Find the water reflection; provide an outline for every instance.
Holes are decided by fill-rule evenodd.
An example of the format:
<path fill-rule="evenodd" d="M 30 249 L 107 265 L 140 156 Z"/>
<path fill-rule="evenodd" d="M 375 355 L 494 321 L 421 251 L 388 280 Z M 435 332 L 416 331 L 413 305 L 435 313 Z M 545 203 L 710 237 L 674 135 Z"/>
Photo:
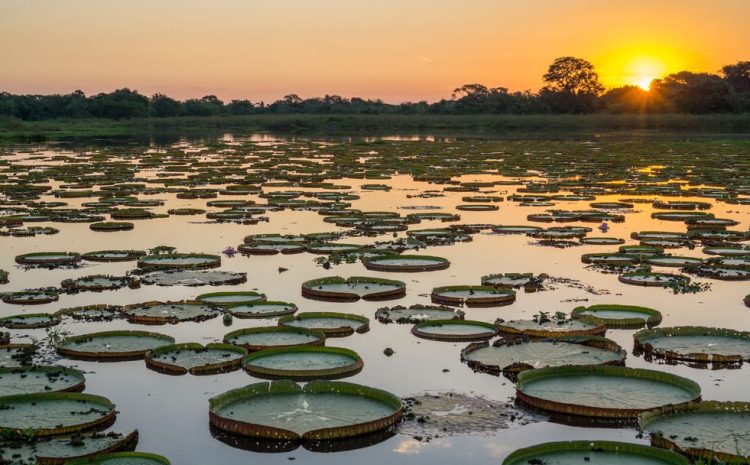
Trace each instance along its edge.
<path fill-rule="evenodd" d="M 340 311 L 370 316 L 371 332 L 335 340 L 335 345 L 354 350 L 365 360 L 365 368 L 350 381 L 375 386 L 404 397 L 429 390 L 468 392 L 505 402 L 515 395 L 514 385 L 507 379 L 476 374 L 458 356 L 465 344 L 421 340 L 411 336 L 409 325 L 381 324 L 372 317 L 382 303 L 362 301 L 342 303 L 303 299 L 300 286 L 303 281 L 334 275 L 383 277 L 406 281 L 408 294 L 398 304 L 429 304 L 433 286 L 477 284 L 482 276 L 502 272 L 546 273 L 579 281 L 604 293 L 591 293 L 587 288 L 556 284 L 552 291 L 519 294 L 516 303 L 503 308 L 466 308 L 467 318 L 482 321 L 526 319 L 539 312 L 571 311 L 575 306 L 602 303 L 624 303 L 658 308 L 664 313 L 664 325 L 706 325 L 748 330 L 750 314 L 741 301 L 748 292 L 746 284 L 713 280 L 710 293 L 674 295 L 667 290 L 635 287 L 619 283 L 615 275 L 600 273 L 581 264 L 581 254 L 612 251 L 612 246 L 588 245 L 565 249 L 541 247 L 524 235 L 499 235 L 487 231 L 473 235 L 473 242 L 431 248 L 425 252 L 451 260 L 450 269 L 418 274 L 367 272 L 360 263 L 341 263 L 328 270 L 316 265 L 311 254 L 224 257 L 221 270 L 247 273 L 247 284 L 211 287 L 209 291 L 258 290 L 270 299 L 297 303 L 301 311 Z M 486 434 L 446 436 L 428 441 L 401 434 L 359 439 L 336 446 L 300 448 L 298 444 L 272 447 L 275 454 L 253 455 L 255 451 L 268 452 L 268 444 L 218 437 L 208 429 L 208 398 L 258 380 L 241 371 L 203 377 L 170 377 L 147 369 L 143 361 L 104 363 L 63 359 L 60 364 L 78 367 L 87 372 L 87 392 L 112 398 L 119 410 L 117 430 L 140 429 L 139 449 L 164 454 L 176 464 L 208 463 L 241 464 L 255 461 L 272 464 L 288 463 L 289 458 L 325 464 L 374 464 L 495 463 L 516 448 L 550 440 L 577 439 L 606 439 L 645 443 L 632 428 L 603 428 L 546 422 Z M 10 284 L 0 285 L 0 292 L 59 285 L 62 280 L 96 274 L 124 275 L 135 266 L 132 262 L 87 264 L 73 270 L 22 269 L 12 261 L 17 254 L 59 250 L 82 252 L 111 249 L 147 249 L 162 243 L 186 252 L 219 253 L 229 246 L 237 247 L 248 234 L 278 233 L 291 234 L 346 230 L 322 221 L 318 212 L 289 209 L 264 213 L 270 221 L 252 225 L 206 222 L 204 217 L 174 216 L 136 222 L 135 230 L 108 234 L 92 232 L 87 224 L 39 223 L 60 228 L 60 234 L 30 238 L 0 237 L 0 268 L 10 271 Z M 230 144 L 220 150 L 233 150 L 233 144 L 254 143 L 254 158 L 295 147 L 293 163 L 313 161 L 329 167 L 337 162 L 333 158 L 306 156 L 300 148 L 306 138 L 255 134 L 239 136 L 222 132 L 215 136 L 149 135 L 126 142 L 107 140 L 90 141 L 87 151 L 107 147 L 111 157 L 128 165 L 138 163 L 130 154 L 135 148 L 157 154 L 179 148 L 209 166 L 224 157 L 210 145 L 218 138 Z M 338 179 L 329 181 L 346 185 L 361 198 L 352 201 L 352 208 L 368 211 L 436 211 L 452 213 L 467 193 L 442 191 L 443 186 L 398 173 L 388 179 Z M 31 308 L 0 303 L 0 317 L 25 312 L 53 312 L 61 308 L 105 303 L 123 305 L 152 301 L 180 301 L 208 291 L 204 288 L 144 286 L 134 289 L 61 295 L 59 302 Z M 684 365 L 658 365 L 634 355 L 627 357 L 626 366 L 657 369 L 694 379 L 702 386 L 704 399 L 750 401 L 748 367 L 730 370 L 700 370 Z M 275 319 L 234 320 L 228 329 L 219 318 L 201 323 L 186 322 L 157 329 L 181 342 L 214 342 L 233 329 L 275 325 Z M 26 146 L 1 160 L 6 164 L 34 167 L 75 163 L 79 147 L 70 144 Z M 651 204 L 637 204 L 624 223 L 612 223 L 608 232 L 595 232 L 589 236 L 620 237 L 632 246 L 631 232 L 653 230 L 685 232 L 684 223 L 653 220 Z M 526 225 L 529 213 L 543 213 L 548 207 L 537 205 L 525 206 L 505 201 L 497 212 L 460 212 L 463 223 Z M 497 168 L 508 152 L 526 152 L 531 159 L 549 154 L 530 151 L 520 142 L 489 153 L 486 173 L 455 173 L 454 182 L 512 182 L 520 177 Z M 710 201 L 714 215 L 739 220 L 738 230 L 746 231 L 750 225 L 750 208 L 687 195 L 679 200 Z M 206 200 L 178 198 L 174 191 L 138 196 L 165 202 L 152 210 L 161 214 L 172 208 L 207 208 Z M 93 323 L 67 320 L 58 330 L 70 334 L 134 328 L 123 320 Z M 420 140 L 440 144 L 448 140 L 435 137 L 383 136 L 363 141 L 394 140 L 414 142 L 416 158 Z M 610 330 L 607 335 L 625 348 L 632 348 L 632 330 Z M 154 180 L 164 167 L 145 166 L 135 172 L 137 179 Z M 17 330 L 16 342 L 47 337 L 44 330 Z M 266 193 L 294 190 L 313 192 L 320 188 L 279 185 L 263 187 Z M 518 193 L 519 184 L 494 186 L 492 195 L 509 196 Z M 253 171 L 233 166 L 227 182 L 240 182 Z M 522 182 L 546 182 L 541 170 L 529 170 Z M 366 244 L 392 237 L 347 237 L 344 242 Z M 351 138 L 321 138 L 318 148 L 360 139 Z M 573 210 L 581 208 L 581 202 L 557 200 L 554 208 Z M 363 184 L 386 183 L 390 191 L 362 190 Z M 366 148 L 358 164 L 366 165 L 377 145 Z M 621 195 L 597 195 L 597 202 L 616 202 Z M 418 228 L 446 227 L 441 221 L 423 221 Z M 70 208 L 80 208 L 88 199 L 65 199 Z M 698 248 L 679 252 L 682 256 L 705 257 Z M 58 190 L 67 181 L 53 180 L 44 184 Z M 173 172 L 169 178 L 183 179 L 196 173 Z M 264 203 L 254 192 L 238 197 Z M 416 197 L 420 193 L 437 190 L 442 196 Z M 661 170 L 653 166 L 647 174 L 662 177 Z M 657 178 L 653 184 L 669 185 L 669 178 Z M 9 183 L 17 173 L 3 171 Z M 387 347 L 394 351 L 390 358 L 382 353 Z M 312 455 L 308 450 L 336 453 Z M 45 194 L 44 201 L 59 200 Z"/>

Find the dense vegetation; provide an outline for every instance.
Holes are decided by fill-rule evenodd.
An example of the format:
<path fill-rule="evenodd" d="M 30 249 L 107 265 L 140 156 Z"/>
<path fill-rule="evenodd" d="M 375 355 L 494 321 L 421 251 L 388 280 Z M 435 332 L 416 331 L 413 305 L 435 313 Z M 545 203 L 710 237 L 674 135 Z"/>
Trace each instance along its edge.
<path fill-rule="evenodd" d="M 0 92 L 0 117 L 30 121 L 64 118 L 102 118 L 113 119 L 224 116 L 311 114 L 404 115 L 527 114 L 594 113 L 688 113 L 693 114 L 750 112 L 750 60 L 723 67 L 719 74 L 680 72 L 653 81 L 648 91 L 635 86 L 626 86 L 605 90 L 592 64 L 580 58 L 564 57 L 555 60 L 543 77 L 545 86 L 537 92 L 512 92 L 503 87 L 489 88 L 480 84 L 466 84 L 454 90 L 450 98 L 431 103 L 425 101 L 390 104 L 382 101 L 327 95 L 321 98 L 302 99 L 294 93 L 270 104 L 245 100 L 233 100 L 227 103 L 212 95 L 180 101 L 159 93 L 148 97 L 126 88 L 90 96 L 78 91 L 63 95 L 16 95 Z"/>

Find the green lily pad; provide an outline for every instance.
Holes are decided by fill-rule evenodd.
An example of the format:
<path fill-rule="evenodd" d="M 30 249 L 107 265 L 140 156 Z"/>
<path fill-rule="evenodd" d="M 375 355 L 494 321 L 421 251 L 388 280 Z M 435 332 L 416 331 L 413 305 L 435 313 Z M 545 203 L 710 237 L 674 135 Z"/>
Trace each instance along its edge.
<path fill-rule="evenodd" d="M 250 374 L 256 377 L 270 379 L 293 379 L 300 380 L 323 379 L 335 379 L 354 375 L 362 369 L 363 361 L 356 352 L 346 349 L 335 347 L 313 346 L 299 346 L 283 348 L 268 349 L 252 353 L 245 357 L 243 364 L 245 370 Z"/>
<path fill-rule="evenodd" d="M 511 454 L 503 461 L 503 465 L 519 465 L 536 464 L 543 465 L 574 465 L 584 463 L 594 465 L 690 465 L 689 461 L 684 457 L 672 452 L 638 444 L 604 441 L 573 441 L 571 442 L 561 442 L 545 443 L 517 450 Z"/>
<path fill-rule="evenodd" d="M 658 371 L 610 366 L 564 366 L 526 371 L 519 374 L 517 386 L 517 399 L 526 405 L 554 413 L 604 419 L 634 419 L 640 413 L 666 405 L 686 403 L 700 398 L 700 387 L 693 381 L 674 375 Z"/>
<path fill-rule="evenodd" d="M 74 392 L 83 390 L 85 383 L 85 378 L 83 373 L 75 369 L 56 366 L 32 366 L 20 368 L 0 368 L 0 396 L 4 396 L 42 392 Z"/>
<path fill-rule="evenodd" d="M 302 345 L 324 345 L 326 335 L 320 331 L 288 326 L 273 326 L 271 327 L 246 328 L 231 332 L 225 335 L 223 339 L 225 343 L 236 345 L 243 347 L 250 351 L 254 351 L 272 348 L 288 347 Z"/>
<path fill-rule="evenodd" d="M 287 380 L 268 383 L 258 383 L 230 391 L 210 399 L 210 418 L 212 426 L 236 434 L 269 439 L 299 441 L 338 439 L 374 432 L 393 426 L 401 418 L 403 407 L 399 398 L 387 392 L 364 386 L 349 383 L 326 381 L 313 381 L 302 387 Z"/>
<path fill-rule="evenodd" d="M 105 398 L 88 394 L 72 393 L 36 393 L 0 397 L 0 410 L 4 412 L 0 420 L 0 428 L 20 432 L 26 431 L 38 436 L 60 435 L 93 428 L 109 424 L 114 420 L 116 414 L 114 404 Z"/>
<path fill-rule="evenodd" d="M 172 374 L 183 374 L 188 373 L 196 375 L 221 373 L 235 370 L 240 368 L 242 364 L 242 359 L 247 353 L 246 349 L 236 345 L 211 343 L 205 346 L 197 343 L 183 343 L 179 344 L 161 346 L 147 352 L 145 356 L 146 365 L 150 368 Z"/>
<path fill-rule="evenodd" d="M 175 343 L 172 337 L 157 333 L 141 331 L 107 331 L 103 332 L 85 334 L 66 338 L 56 347 L 57 352 L 65 356 L 76 358 L 100 360 L 122 360 L 143 358 L 148 351 L 157 347 Z"/>
<path fill-rule="evenodd" d="M 290 315 L 282 317 L 278 320 L 278 325 L 314 330 L 323 332 L 328 337 L 341 337 L 350 335 L 355 332 L 362 333 L 369 331 L 369 319 L 360 315 L 332 312 L 305 312 L 294 315 Z"/>
<path fill-rule="evenodd" d="M 692 403 L 673 406 L 642 414 L 639 419 L 641 430 L 650 433 L 652 445 L 668 449 L 672 449 L 684 454 L 694 460 L 719 461 L 723 463 L 747 463 L 750 458 L 750 404 L 743 402 L 725 402 L 705 401 L 698 403 Z"/>

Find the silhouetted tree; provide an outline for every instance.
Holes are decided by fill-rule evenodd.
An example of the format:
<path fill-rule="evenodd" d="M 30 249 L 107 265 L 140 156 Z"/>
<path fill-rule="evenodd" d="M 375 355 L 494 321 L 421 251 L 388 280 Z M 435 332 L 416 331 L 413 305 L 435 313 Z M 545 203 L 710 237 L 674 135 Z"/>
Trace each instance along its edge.
<path fill-rule="evenodd" d="M 640 113 L 650 111 L 651 94 L 647 91 L 637 86 L 627 85 L 620 87 L 611 89 L 601 96 L 601 106 L 608 111 L 612 113 Z"/>
<path fill-rule="evenodd" d="M 605 89 L 599 81 L 598 75 L 591 63 L 583 59 L 572 57 L 562 57 L 556 59 L 549 67 L 543 78 L 546 85 L 542 88 L 540 95 L 553 111 L 567 113 L 576 113 L 591 112 L 596 108 L 597 98 Z"/>
<path fill-rule="evenodd" d="M 151 99 L 150 112 L 151 116 L 158 117 L 173 117 L 181 115 L 183 112 L 182 104 L 176 100 L 162 94 L 154 94 Z"/>
<path fill-rule="evenodd" d="M 705 73 L 695 73 L 683 71 L 653 81 L 650 87 L 651 91 L 660 101 L 658 111 L 667 112 L 694 113 L 710 113 L 731 111 L 731 106 L 728 98 L 729 94 L 729 89 L 726 82 L 716 75 Z"/>
<path fill-rule="evenodd" d="M 114 119 L 119 119 L 148 116 L 149 110 L 149 99 L 135 91 L 125 88 L 109 93 L 102 93 L 93 97 L 90 104 L 90 110 L 92 115 L 98 117 Z"/>
<path fill-rule="evenodd" d="M 232 100 L 226 107 L 227 112 L 232 115 L 249 115 L 255 113 L 255 108 L 252 103 L 248 100 Z"/>
<path fill-rule="evenodd" d="M 721 68 L 721 72 L 725 80 L 734 91 L 739 93 L 750 92 L 750 61 L 740 61 L 733 65 L 727 65 Z"/>
<path fill-rule="evenodd" d="M 214 95 L 209 95 L 199 99 L 191 99 L 186 101 L 183 103 L 185 114 L 189 116 L 213 116 L 221 114 L 224 109 L 224 103 Z"/>

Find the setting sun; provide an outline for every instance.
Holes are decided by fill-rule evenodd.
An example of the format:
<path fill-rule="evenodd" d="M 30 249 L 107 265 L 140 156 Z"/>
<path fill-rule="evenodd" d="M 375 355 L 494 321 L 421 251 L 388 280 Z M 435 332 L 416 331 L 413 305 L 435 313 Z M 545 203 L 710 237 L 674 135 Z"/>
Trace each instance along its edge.
<path fill-rule="evenodd" d="M 649 90 L 651 82 L 655 79 L 664 75 L 667 71 L 667 67 L 664 62 L 658 59 L 650 57 L 640 57 L 631 61 L 625 68 L 625 78 L 624 80 L 626 84 L 635 85 L 645 90 Z"/>

